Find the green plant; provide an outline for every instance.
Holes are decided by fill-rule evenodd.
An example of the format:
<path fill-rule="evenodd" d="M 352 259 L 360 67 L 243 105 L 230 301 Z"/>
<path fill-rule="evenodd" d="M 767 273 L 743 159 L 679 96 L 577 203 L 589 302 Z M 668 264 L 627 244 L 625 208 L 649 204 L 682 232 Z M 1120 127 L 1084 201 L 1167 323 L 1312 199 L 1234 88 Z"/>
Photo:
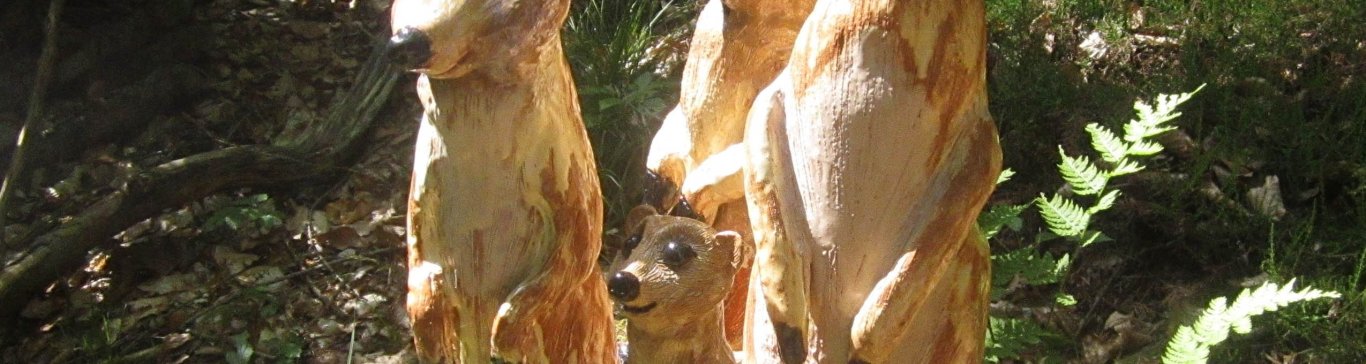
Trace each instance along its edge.
<path fill-rule="evenodd" d="M 1043 346 L 1045 339 L 1055 339 L 1056 335 L 1033 321 L 1025 319 L 996 317 L 991 317 L 986 335 L 985 362 L 1000 362 L 1005 359 L 1019 358 L 1023 352 Z M 1055 362 L 1046 356 L 1041 358 L 1035 358 L 1039 362 Z"/>
<path fill-rule="evenodd" d="M 1086 131 L 1091 135 L 1091 146 L 1098 154 L 1103 165 L 1098 165 L 1085 156 L 1070 156 L 1059 147 L 1061 161 L 1057 166 L 1072 195 L 1093 198 L 1091 205 L 1058 192 L 1049 197 L 1042 194 L 1033 201 L 1049 230 L 1036 238 L 1041 241 L 1062 238 L 1082 248 L 1099 241 L 1110 240 L 1099 231 L 1090 228 L 1090 222 L 1095 215 L 1113 206 L 1121 193 L 1108 187 L 1112 178 L 1141 171 L 1144 167 L 1137 158 L 1151 156 L 1162 151 L 1162 146 L 1153 140 L 1156 136 L 1176 128 L 1166 124 L 1182 114 L 1175 109 L 1202 89 L 1203 85 L 1191 92 L 1173 95 L 1158 95 L 1154 106 L 1139 100 L 1133 104 L 1137 117 L 1123 126 L 1123 137 L 1119 137 L 1110 129 L 1095 123 L 1087 124 Z M 1033 246 L 992 254 L 992 300 L 1000 300 L 1014 282 L 1026 285 L 1056 284 L 1064 278 L 1073 262 L 1069 253 L 1055 259 L 1049 254 L 1037 254 Z M 1039 325 L 1017 318 L 992 316 L 986 342 L 988 362 L 1020 356 L 1022 349 L 1030 348 L 1052 334 Z M 1018 216 L 1028 208 L 1028 204 L 1012 205 L 993 205 L 979 217 L 978 226 L 988 239 L 993 237 L 1003 228 L 1020 229 L 1022 222 Z M 1075 305 L 1075 298 L 1059 289 L 1054 291 L 1053 303 L 1065 307 Z M 1014 172 L 1006 169 L 998 180 L 998 184 L 1008 181 Z"/>
<path fill-rule="evenodd" d="M 1094 215 L 1111 207 L 1120 195 L 1120 191 L 1107 189 L 1110 179 L 1140 171 L 1144 168 L 1135 158 L 1154 155 L 1162 151 L 1163 147 L 1152 138 L 1177 128 L 1164 124 L 1182 115 L 1174 109 L 1205 87 L 1201 86 L 1192 92 L 1173 95 L 1158 95 L 1155 106 L 1139 101 L 1133 105 L 1138 117 L 1123 126 L 1124 136 L 1119 138 L 1111 130 L 1096 123 L 1087 124 L 1086 131 L 1091 135 L 1091 146 L 1108 166 L 1099 166 L 1084 156 L 1071 157 L 1059 147 L 1061 158 L 1058 168 L 1072 193 L 1081 196 L 1091 196 L 1096 198 L 1094 203 L 1089 206 L 1058 193 L 1049 198 L 1041 194 L 1035 202 L 1051 233 L 1075 242 L 1083 248 L 1105 237 L 1099 232 L 1089 229 L 1089 222 Z"/>
<path fill-rule="evenodd" d="M 1168 364 L 1182 364 L 1205 363 L 1209 356 L 1211 347 L 1224 341 L 1228 336 L 1230 331 L 1245 335 L 1251 331 L 1251 318 L 1268 311 L 1274 311 L 1292 303 L 1321 298 L 1336 298 L 1341 296 L 1336 292 L 1326 292 L 1307 287 L 1299 291 L 1293 289 L 1294 279 L 1282 287 L 1274 283 L 1268 282 L 1255 289 L 1245 289 L 1229 304 L 1224 296 L 1213 299 L 1194 324 L 1181 326 L 1168 342 L 1162 361 Z"/>
<path fill-rule="evenodd" d="M 1336 291 L 1343 296 L 1332 304 L 1331 314 L 1325 315 L 1322 305 L 1293 305 L 1282 309 L 1272 318 L 1260 325 L 1257 333 L 1238 340 L 1239 345 L 1220 345 L 1213 350 L 1212 356 L 1227 362 L 1243 362 L 1281 353 L 1294 353 L 1309 362 L 1364 362 L 1366 358 L 1366 325 L 1366 248 L 1366 233 L 1360 229 L 1361 224 L 1323 224 L 1325 212 L 1273 224 L 1267 227 L 1267 251 L 1260 267 L 1270 281 L 1285 281 L 1299 277 L 1296 281 L 1327 291 Z M 1357 215 L 1358 220 L 1366 221 L 1366 215 Z"/>
<path fill-rule="evenodd" d="M 673 1 L 628 1 L 589 0 L 574 2 L 564 35 L 566 52 L 578 89 L 583 118 L 593 146 L 604 196 L 606 226 L 616 226 L 628 210 L 638 202 L 639 179 L 644 173 L 644 160 L 651 137 L 668 105 L 672 104 L 677 95 L 678 67 L 687 37 L 686 29 L 697 10 L 693 4 Z"/>
<path fill-rule="evenodd" d="M 1154 279 L 1246 274 L 1259 267 L 1272 281 L 1283 282 L 1298 276 L 1300 284 L 1341 292 L 1344 298 L 1334 302 L 1334 316 L 1325 317 L 1317 305 L 1296 305 L 1282 310 L 1254 335 L 1215 348 L 1215 357 L 1227 362 L 1288 361 L 1301 362 L 1366 362 L 1366 292 L 1361 289 L 1366 230 L 1366 182 L 1363 162 L 1366 157 L 1366 83 L 1359 82 L 1365 58 L 1359 56 L 1366 29 L 1352 22 L 1366 16 L 1366 2 L 1331 0 L 1098 1 L 1094 0 L 1031 1 L 987 0 L 988 52 L 995 65 L 989 74 L 991 112 L 998 117 L 1006 164 L 1022 174 L 1002 188 L 1002 196 L 1034 196 L 1053 187 L 1047 172 L 1056 161 L 1045 159 L 1063 141 L 1077 140 L 1085 121 L 1071 126 L 1073 120 L 1124 120 L 1133 96 L 1183 88 L 1192 80 L 1209 80 L 1217 86 L 1200 92 L 1200 113 L 1188 112 L 1179 122 L 1195 146 L 1154 176 L 1164 182 L 1124 188 L 1118 209 L 1134 206 L 1132 223 L 1111 224 L 1113 215 L 1102 214 L 1091 224 L 1108 235 L 1126 240 L 1125 246 L 1104 247 L 1108 252 L 1142 253 L 1123 257 L 1139 271 L 1111 282 L 1135 289 L 1134 295 L 1104 297 L 1097 308 L 1113 305 L 1156 308 L 1162 292 L 1187 284 Z M 1288 214 L 1278 222 L 1252 217 L 1224 202 L 1243 203 L 1251 180 L 1272 175 L 1280 177 Z M 1040 235 L 1026 222 L 1027 233 L 1012 233 L 1008 224 L 993 242 L 993 250 L 1006 251 L 1025 245 L 1032 254 L 1055 260 L 1069 244 L 1029 245 Z M 1100 31 L 1112 52 L 1083 67 L 1078 45 L 1092 31 Z M 1049 286 L 1013 290 L 997 307 L 1014 304 L 1050 290 Z M 1068 289 L 1092 291 L 1117 286 L 1091 279 L 1069 279 Z M 1148 271 L 1144 266 L 1171 253 L 1184 254 L 1162 264 L 1164 272 Z M 1207 188 L 1215 188 L 1228 200 L 1212 201 Z M 996 265 L 993 276 L 1014 278 Z M 1130 183 L 1130 176 L 1111 181 L 1113 186 Z M 1024 279 L 1014 279 L 1012 288 L 1030 284 Z M 1040 353 L 1036 344 L 1025 355 Z M 1085 153 L 1101 164 L 1099 155 Z"/>
<path fill-rule="evenodd" d="M 275 207 L 269 196 L 265 194 L 255 194 L 240 198 L 217 210 L 207 217 L 203 225 L 203 230 L 210 231 L 222 229 L 235 230 L 250 228 L 254 232 L 263 232 L 282 225 L 281 213 Z"/>
<path fill-rule="evenodd" d="M 231 364 L 242 364 L 251 363 L 255 352 L 253 345 L 249 341 L 250 337 L 248 333 L 244 332 L 236 335 L 232 336 L 233 344 L 233 350 L 229 350 L 224 353 L 225 361 Z"/>

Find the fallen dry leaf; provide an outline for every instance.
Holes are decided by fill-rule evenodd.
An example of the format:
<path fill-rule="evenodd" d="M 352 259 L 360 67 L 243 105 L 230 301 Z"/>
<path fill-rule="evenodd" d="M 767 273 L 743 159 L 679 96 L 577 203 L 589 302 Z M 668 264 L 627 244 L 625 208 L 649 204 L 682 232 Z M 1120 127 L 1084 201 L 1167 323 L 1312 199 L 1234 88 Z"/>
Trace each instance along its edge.
<path fill-rule="evenodd" d="M 187 290 L 197 286 L 201 280 L 196 274 L 190 273 L 183 273 L 164 276 L 138 286 L 140 290 L 158 294 L 164 294 Z"/>
<path fill-rule="evenodd" d="M 1278 220 L 1287 213 L 1281 194 L 1279 184 L 1279 178 L 1274 175 L 1265 177 L 1263 186 L 1251 188 L 1246 196 L 1250 207 L 1255 211 L 1274 220 Z"/>
<path fill-rule="evenodd" d="M 252 254 L 241 253 L 225 246 L 220 245 L 214 247 L 212 253 L 213 260 L 219 265 L 224 267 L 231 274 L 235 274 L 244 270 L 253 263 L 259 259 L 259 256 Z"/>

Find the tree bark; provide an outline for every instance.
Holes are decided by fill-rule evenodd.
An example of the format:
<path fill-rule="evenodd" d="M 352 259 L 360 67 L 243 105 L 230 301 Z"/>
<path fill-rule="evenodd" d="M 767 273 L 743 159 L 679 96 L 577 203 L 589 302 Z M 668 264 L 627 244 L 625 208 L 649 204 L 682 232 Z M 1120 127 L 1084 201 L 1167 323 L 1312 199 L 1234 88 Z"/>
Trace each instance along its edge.
<path fill-rule="evenodd" d="M 180 206 L 218 192 L 240 188 L 275 186 L 325 177 L 341 169 L 360 149 L 359 138 L 368 130 L 375 116 L 384 105 L 398 79 L 399 70 L 384 60 L 377 49 L 361 71 L 351 89 L 337 98 L 322 123 L 295 135 L 282 135 L 270 145 L 240 146 L 198 154 L 159 165 L 133 178 L 122 188 L 108 195 L 78 215 L 29 243 L 29 252 L 6 265 L 0 273 L 0 321 L 14 318 L 29 300 L 52 282 L 80 267 L 88 250 L 112 243 L 111 237 L 131 225 L 157 215 L 166 209 Z"/>

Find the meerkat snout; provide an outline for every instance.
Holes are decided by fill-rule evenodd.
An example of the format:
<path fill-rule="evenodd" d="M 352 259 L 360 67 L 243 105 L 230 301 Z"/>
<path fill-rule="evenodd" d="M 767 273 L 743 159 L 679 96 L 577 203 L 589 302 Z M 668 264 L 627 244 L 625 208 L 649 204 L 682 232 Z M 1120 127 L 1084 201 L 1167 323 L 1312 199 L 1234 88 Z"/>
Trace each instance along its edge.
<path fill-rule="evenodd" d="M 413 27 L 405 27 L 396 31 L 385 46 L 384 52 L 394 64 L 410 69 L 422 68 L 428 61 L 432 55 L 430 38 L 422 31 Z"/>
<path fill-rule="evenodd" d="M 608 282 L 609 292 L 613 299 L 619 302 L 628 302 L 634 299 L 639 295 L 640 281 L 635 275 L 628 272 L 619 272 L 614 274 Z"/>

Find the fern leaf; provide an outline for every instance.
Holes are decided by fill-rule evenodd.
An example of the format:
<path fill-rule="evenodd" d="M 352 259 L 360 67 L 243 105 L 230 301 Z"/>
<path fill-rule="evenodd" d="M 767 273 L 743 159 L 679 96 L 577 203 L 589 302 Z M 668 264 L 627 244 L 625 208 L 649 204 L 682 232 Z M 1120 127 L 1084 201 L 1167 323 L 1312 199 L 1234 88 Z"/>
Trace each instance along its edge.
<path fill-rule="evenodd" d="M 1196 337 L 1195 330 L 1188 326 L 1182 326 L 1174 333 L 1167 346 L 1162 359 L 1163 363 L 1170 364 L 1205 363 L 1208 359 L 1210 352 L 1210 346 L 1205 345 L 1201 345 L 1201 341 Z"/>
<path fill-rule="evenodd" d="M 1040 213 L 1051 231 L 1059 236 L 1066 237 L 1076 237 L 1085 231 L 1091 216 L 1083 209 L 1072 201 L 1059 195 L 1054 195 L 1051 199 L 1041 196 L 1036 199 L 1036 205 L 1040 208 Z"/>
<path fill-rule="evenodd" d="M 1028 319 L 990 317 L 988 328 L 985 339 L 985 362 L 995 363 L 1010 359 L 1019 359 L 1027 350 L 1035 350 L 1043 344 L 1044 339 L 1058 336 L 1038 324 Z"/>
<path fill-rule="evenodd" d="M 1091 123 L 1086 126 L 1086 130 L 1091 136 L 1091 142 L 1092 146 L 1101 156 L 1103 160 L 1111 164 L 1119 164 L 1125 157 L 1129 148 L 1127 144 L 1119 138 L 1115 136 L 1113 132 L 1108 129 L 1096 123 Z"/>
<path fill-rule="evenodd" d="M 1011 169 L 1007 168 L 1002 170 L 998 176 L 997 180 L 995 183 L 999 185 L 1010 180 L 1014 176 L 1015 172 Z"/>
<path fill-rule="evenodd" d="M 1058 166 L 1063 178 L 1072 189 L 1074 193 L 1081 195 L 1094 195 L 1102 191 L 1108 181 L 1108 175 L 1097 167 L 1084 156 L 1070 157 L 1064 152 L 1060 145 L 1059 150 L 1061 161 Z"/>
<path fill-rule="evenodd" d="M 1137 120 L 1132 120 L 1126 126 L 1132 125 L 1139 128 L 1133 130 L 1142 132 L 1129 134 L 1129 129 L 1126 127 L 1126 141 L 1128 136 L 1132 136 L 1137 140 L 1143 138 L 1150 137 L 1161 133 L 1149 131 L 1159 129 L 1159 126 L 1180 116 L 1180 112 L 1172 112 L 1172 110 L 1167 110 L 1155 109 L 1151 106 L 1141 101 L 1136 101 L 1135 108 L 1138 118 Z"/>
<path fill-rule="evenodd" d="M 1165 149 L 1160 144 L 1150 141 L 1144 141 L 1136 142 L 1130 145 L 1130 148 L 1126 151 L 1128 155 L 1135 156 L 1148 156 L 1156 154 Z"/>
<path fill-rule="evenodd" d="M 1077 302 L 1074 296 L 1066 293 L 1058 292 L 1054 298 L 1054 302 L 1061 306 L 1066 307 L 1070 307 L 1076 305 Z"/>
<path fill-rule="evenodd" d="M 1071 262 L 1070 254 L 1065 254 L 1054 262 L 1050 276 L 1052 279 L 1046 283 L 1052 283 L 1061 280 L 1070 266 Z"/>
<path fill-rule="evenodd" d="M 1141 124 L 1145 120 L 1151 120 L 1155 119 L 1156 112 L 1153 107 L 1153 106 L 1138 99 L 1133 106 L 1135 113 L 1138 118 L 1137 120 L 1131 120 L 1129 124 Z"/>
<path fill-rule="evenodd" d="M 1123 128 L 1125 132 L 1124 140 L 1133 143 L 1137 143 L 1171 130 L 1175 130 L 1175 127 L 1160 126 L 1160 123 L 1171 119 L 1171 117 L 1159 115 L 1148 116 L 1155 119 L 1132 120 L 1127 124 L 1125 124 Z"/>
<path fill-rule="evenodd" d="M 1113 241 L 1113 239 L 1105 235 L 1099 231 L 1088 231 L 1083 234 L 1083 236 L 1077 240 L 1079 240 L 1079 245 L 1084 248 L 1096 242 Z"/>
<path fill-rule="evenodd" d="M 1156 112 L 1165 115 L 1169 115 L 1173 118 L 1181 115 L 1180 114 L 1171 112 L 1177 107 L 1187 101 L 1206 86 L 1206 84 L 1201 84 L 1200 86 L 1188 93 L 1176 94 L 1160 94 L 1157 98 Z"/>
<path fill-rule="evenodd" d="M 1144 169 L 1144 167 L 1132 160 L 1124 159 L 1112 170 L 1108 174 L 1112 177 L 1135 173 Z"/>
<path fill-rule="evenodd" d="M 1228 310 L 1226 297 L 1219 297 L 1212 300 L 1207 308 L 1203 312 L 1193 327 L 1197 339 L 1204 343 L 1216 343 L 1224 341 L 1228 335 L 1228 323 L 1225 316 Z"/>
<path fill-rule="evenodd" d="M 1061 260 L 1056 260 L 1045 254 L 1039 254 L 1030 248 L 1023 248 L 1007 252 L 994 254 L 992 260 L 993 294 L 1006 288 L 1012 281 L 1019 279 L 1022 283 L 1032 285 L 1050 284 L 1058 282 L 1071 260 L 1065 257 Z"/>
<path fill-rule="evenodd" d="M 1182 115 L 1182 113 L 1175 111 L 1177 107 L 1190 99 L 1193 95 L 1202 90 L 1205 85 L 1203 84 L 1189 93 L 1175 94 L 1160 94 L 1156 99 L 1156 105 L 1151 105 L 1140 101 L 1136 102 L 1134 108 L 1139 118 L 1125 125 L 1125 133 L 1124 140 L 1136 143 L 1176 128 L 1162 125 Z"/>
<path fill-rule="evenodd" d="M 1097 200 L 1096 205 L 1093 206 L 1087 209 L 1087 213 L 1094 215 L 1100 212 L 1108 209 L 1113 206 L 1120 194 L 1120 191 L 1116 190 L 1112 190 L 1107 193 Z"/>
<path fill-rule="evenodd" d="M 1163 358 L 1163 363 L 1174 364 L 1203 363 L 1207 361 L 1211 347 L 1225 341 L 1231 331 L 1243 334 L 1251 331 L 1251 318 L 1268 311 L 1274 311 L 1295 302 L 1323 298 L 1336 298 L 1341 296 L 1336 292 L 1327 292 L 1307 287 L 1297 292 L 1293 289 L 1294 279 L 1282 287 L 1270 282 L 1266 283 L 1254 290 L 1244 289 L 1230 305 L 1224 297 L 1214 298 L 1193 325 L 1182 325 L 1168 342 Z"/>
<path fill-rule="evenodd" d="M 986 239 L 992 238 L 999 232 L 1002 227 L 1009 227 L 1013 230 L 1018 230 L 1022 223 L 1018 215 L 1024 211 L 1028 206 L 1028 204 L 1013 205 L 1007 204 L 992 205 L 986 212 L 984 212 L 978 216 L 978 227 Z"/>

